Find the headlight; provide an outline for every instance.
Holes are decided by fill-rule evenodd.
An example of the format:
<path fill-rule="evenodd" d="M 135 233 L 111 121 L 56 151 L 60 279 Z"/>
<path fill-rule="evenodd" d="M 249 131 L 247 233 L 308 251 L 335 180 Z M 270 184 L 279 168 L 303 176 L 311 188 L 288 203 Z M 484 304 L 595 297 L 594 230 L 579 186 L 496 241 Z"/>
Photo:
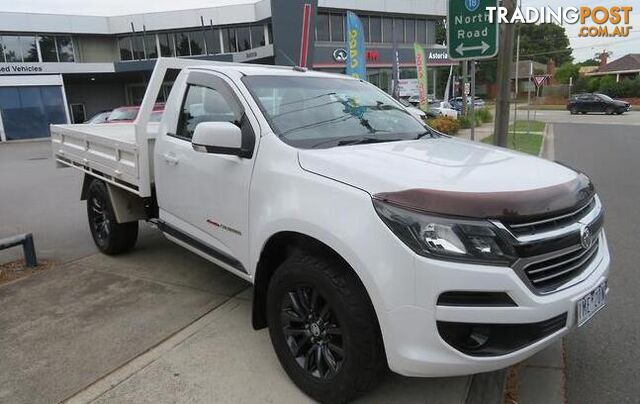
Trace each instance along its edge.
<path fill-rule="evenodd" d="M 391 231 L 416 253 L 425 256 L 438 259 L 468 261 L 484 264 L 509 265 L 515 261 L 516 255 L 512 247 L 501 238 L 497 228 L 487 221 L 452 218 L 425 214 L 403 209 L 387 203 L 374 199 L 373 204 L 378 214 Z"/>

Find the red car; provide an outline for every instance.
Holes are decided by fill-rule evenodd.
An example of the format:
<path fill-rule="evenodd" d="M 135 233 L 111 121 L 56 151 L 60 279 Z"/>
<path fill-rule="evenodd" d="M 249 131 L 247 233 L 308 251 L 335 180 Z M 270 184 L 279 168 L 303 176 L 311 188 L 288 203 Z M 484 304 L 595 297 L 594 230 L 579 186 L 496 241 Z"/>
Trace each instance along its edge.
<path fill-rule="evenodd" d="M 138 114 L 140 106 L 125 106 L 116 108 L 112 111 L 105 123 L 120 123 L 133 122 L 136 118 Z M 156 103 L 153 108 L 152 112 L 150 116 L 150 122 L 158 122 L 161 120 L 164 109 L 164 103 Z"/>

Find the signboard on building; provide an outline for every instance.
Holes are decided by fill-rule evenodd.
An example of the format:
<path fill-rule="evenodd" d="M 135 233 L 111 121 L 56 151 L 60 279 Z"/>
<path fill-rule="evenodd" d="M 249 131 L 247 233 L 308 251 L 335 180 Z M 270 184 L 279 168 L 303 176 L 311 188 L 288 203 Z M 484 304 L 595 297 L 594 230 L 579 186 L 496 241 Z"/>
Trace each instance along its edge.
<path fill-rule="evenodd" d="M 114 73 L 114 63 L 78 63 L 66 62 L 60 63 L 54 62 L 32 63 L 19 63 L 9 62 L 7 63 L 0 63 L 0 75 L 23 75 L 46 74 L 77 73 Z"/>
<path fill-rule="evenodd" d="M 449 57 L 454 60 L 467 60 L 493 58 L 498 52 L 498 22 L 496 18 L 490 23 L 487 7 L 498 7 L 498 0 L 448 0 L 448 11 L 447 15 L 448 29 L 448 42 Z"/>
<path fill-rule="evenodd" d="M 399 79 L 398 82 L 398 91 L 400 97 L 410 97 L 419 95 L 418 84 L 418 79 Z"/>

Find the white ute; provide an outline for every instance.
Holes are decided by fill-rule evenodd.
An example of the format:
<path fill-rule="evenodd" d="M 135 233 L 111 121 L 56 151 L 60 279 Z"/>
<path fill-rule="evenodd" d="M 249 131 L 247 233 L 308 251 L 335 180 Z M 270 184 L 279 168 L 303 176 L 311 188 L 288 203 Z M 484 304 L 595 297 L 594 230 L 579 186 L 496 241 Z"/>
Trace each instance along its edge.
<path fill-rule="evenodd" d="M 277 356 L 291 379 L 309 396 L 323 402 L 348 402 L 376 385 L 388 369 L 407 376 L 451 376 L 496 370 L 522 361 L 585 322 L 605 305 L 610 258 L 603 225 L 603 208 L 590 180 L 582 173 L 536 157 L 442 135 L 423 125 L 387 94 L 368 83 L 347 77 L 294 68 L 159 58 L 136 121 L 129 124 L 51 126 L 53 152 L 59 165 L 76 167 L 86 174 L 80 197 L 87 201 L 88 222 L 97 247 L 107 255 L 128 252 L 136 242 L 139 220 L 151 221 L 171 240 L 254 284 L 253 325 L 256 329 L 267 327 Z M 167 69 L 179 69 L 158 128 L 147 123 Z"/>

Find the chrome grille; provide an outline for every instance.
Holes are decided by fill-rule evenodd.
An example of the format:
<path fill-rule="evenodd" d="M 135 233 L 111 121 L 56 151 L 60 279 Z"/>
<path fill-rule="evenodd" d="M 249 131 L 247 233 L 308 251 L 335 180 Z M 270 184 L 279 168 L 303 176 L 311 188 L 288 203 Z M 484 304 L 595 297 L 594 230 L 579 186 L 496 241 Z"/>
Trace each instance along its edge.
<path fill-rule="evenodd" d="M 498 221 L 492 221 L 506 236 L 508 240 L 513 246 L 519 259 L 513 264 L 512 268 L 531 290 L 538 294 L 546 294 L 551 293 L 577 280 L 593 261 L 598 254 L 599 247 L 599 235 L 602 228 L 604 217 L 604 211 L 599 199 L 596 195 L 587 205 L 566 214 L 552 216 L 534 222 L 522 223 L 506 223 Z M 583 248 L 581 236 L 585 228 L 591 232 L 591 245 L 587 248 Z"/>
<path fill-rule="evenodd" d="M 520 223 L 513 223 L 507 224 L 507 226 L 513 235 L 517 237 L 519 236 L 528 235 L 545 232 L 566 226 L 576 222 L 580 220 L 596 207 L 596 200 L 594 196 L 587 204 L 572 212 L 565 214 L 530 222 Z"/>
<path fill-rule="evenodd" d="M 599 248 L 599 237 L 595 236 L 591 246 L 585 249 L 581 246 L 577 246 L 566 250 L 558 255 L 553 255 L 540 259 L 534 258 L 523 266 L 524 273 L 536 290 L 543 293 L 552 291 L 580 274 L 592 263 L 596 256 Z"/>

